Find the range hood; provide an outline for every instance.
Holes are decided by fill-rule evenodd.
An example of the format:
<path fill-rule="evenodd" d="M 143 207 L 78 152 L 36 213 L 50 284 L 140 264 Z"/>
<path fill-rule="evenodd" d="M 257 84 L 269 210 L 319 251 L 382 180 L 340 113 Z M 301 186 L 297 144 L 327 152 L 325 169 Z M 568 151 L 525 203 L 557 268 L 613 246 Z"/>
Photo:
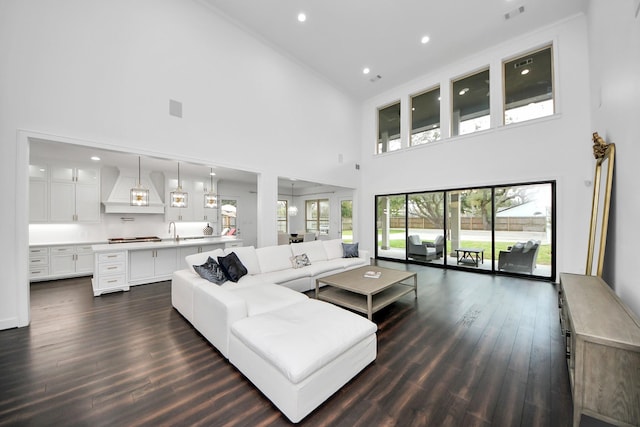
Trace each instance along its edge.
<path fill-rule="evenodd" d="M 102 202 L 105 208 L 105 213 L 130 214 L 134 213 L 139 214 L 164 214 L 164 205 L 149 175 L 147 174 L 141 174 L 140 178 L 142 186 L 149 190 L 149 206 L 130 206 L 130 190 L 136 186 L 138 182 L 138 170 L 130 170 L 118 168 L 118 174 L 112 189 L 107 199 Z"/>

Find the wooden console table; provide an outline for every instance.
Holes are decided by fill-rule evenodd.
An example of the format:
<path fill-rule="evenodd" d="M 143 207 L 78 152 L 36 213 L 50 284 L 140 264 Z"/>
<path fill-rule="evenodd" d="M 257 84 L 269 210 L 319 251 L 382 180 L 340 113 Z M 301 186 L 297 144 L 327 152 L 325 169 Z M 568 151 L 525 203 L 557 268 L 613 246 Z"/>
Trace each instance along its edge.
<path fill-rule="evenodd" d="M 598 277 L 561 273 L 558 297 L 561 328 L 565 338 L 567 362 L 569 371 L 574 409 L 573 416 L 573 426 L 579 426 L 581 415 L 585 414 L 618 425 L 638 425 L 640 421 L 640 321 L 602 279 Z"/>

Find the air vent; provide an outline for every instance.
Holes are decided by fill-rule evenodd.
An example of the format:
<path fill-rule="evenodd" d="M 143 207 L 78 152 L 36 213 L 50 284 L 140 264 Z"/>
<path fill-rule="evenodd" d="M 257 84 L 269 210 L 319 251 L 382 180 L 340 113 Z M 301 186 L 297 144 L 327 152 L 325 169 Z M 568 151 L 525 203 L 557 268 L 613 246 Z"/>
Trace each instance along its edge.
<path fill-rule="evenodd" d="M 381 75 L 377 75 L 375 76 L 371 78 L 370 77 L 370 82 L 373 83 L 374 83 L 381 79 L 382 77 Z"/>
<path fill-rule="evenodd" d="M 504 14 L 504 19 L 507 20 L 511 19 L 525 12 L 525 7 L 523 6 L 521 6 L 509 12 Z"/>
<path fill-rule="evenodd" d="M 517 69 L 521 67 L 529 65 L 533 63 L 533 58 L 528 58 L 526 59 L 516 63 L 514 63 L 514 69 Z"/>

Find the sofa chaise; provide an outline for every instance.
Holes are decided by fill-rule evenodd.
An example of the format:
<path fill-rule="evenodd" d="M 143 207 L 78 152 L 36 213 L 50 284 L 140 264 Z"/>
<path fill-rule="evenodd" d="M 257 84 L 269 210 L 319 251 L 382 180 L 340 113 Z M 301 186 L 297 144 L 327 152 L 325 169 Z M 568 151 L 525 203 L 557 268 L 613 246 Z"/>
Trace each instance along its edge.
<path fill-rule="evenodd" d="M 261 248 L 246 247 L 222 249 L 186 256 L 188 266 L 203 265 L 209 257 L 216 259 L 234 252 L 246 268 L 247 274 L 235 282 L 228 281 L 218 285 L 199 276 L 192 267 L 174 272 L 172 280 L 172 305 L 225 357 L 241 372 L 293 422 L 301 420 L 374 360 L 377 354 L 376 325 L 363 317 L 325 302 L 312 299 L 297 291 L 315 288 L 315 278 L 363 265 L 368 262 L 366 251 L 361 251 L 358 258 L 343 258 L 342 245 L 340 241 L 317 241 Z M 311 264 L 293 269 L 292 259 L 304 253 Z"/>

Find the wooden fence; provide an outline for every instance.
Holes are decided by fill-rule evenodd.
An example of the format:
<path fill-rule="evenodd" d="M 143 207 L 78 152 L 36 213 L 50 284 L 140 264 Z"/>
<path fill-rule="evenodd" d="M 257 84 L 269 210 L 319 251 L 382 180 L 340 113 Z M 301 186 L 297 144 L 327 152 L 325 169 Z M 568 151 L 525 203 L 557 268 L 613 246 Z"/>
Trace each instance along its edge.
<path fill-rule="evenodd" d="M 546 232 L 546 217 L 534 216 L 536 217 L 499 217 L 495 219 L 495 231 L 523 231 Z M 490 228 L 485 228 L 481 217 L 462 217 L 460 221 L 462 230 L 490 230 Z M 442 228 L 442 224 L 435 224 L 431 221 L 425 218 L 409 218 L 409 229 L 438 229 Z M 405 228 L 405 221 L 404 217 L 391 217 L 390 222 L 390 228 Z"/>

